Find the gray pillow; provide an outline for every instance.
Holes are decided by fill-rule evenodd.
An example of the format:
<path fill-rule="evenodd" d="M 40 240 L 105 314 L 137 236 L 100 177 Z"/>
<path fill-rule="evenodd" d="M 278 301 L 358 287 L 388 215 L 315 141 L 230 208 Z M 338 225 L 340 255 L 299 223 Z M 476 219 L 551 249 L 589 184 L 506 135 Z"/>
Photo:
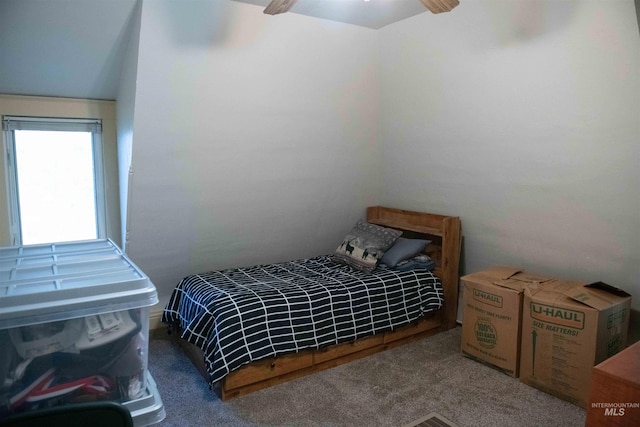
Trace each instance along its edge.
<path fill-rule="evenodd" d="M 413 257 L 423 251 L 424 249 L 430 242 L 429 240 L 417 239 L 411 239 L 400 237 L 396 241 L 384 254 L 381 260 L 381 262 L 391 268 L 395 267 L 400 262 Z"/>
<path fill-rule="evenodd" d="M 378 262 L 384 253 L 397 239 L 403 232 L 369 223 L 359 219 L 356 224 L 343 240 L 339 247 L 335 250 L 335 258 L 339 261 L 361 271 L 372 272 L 376 267 Z"/>

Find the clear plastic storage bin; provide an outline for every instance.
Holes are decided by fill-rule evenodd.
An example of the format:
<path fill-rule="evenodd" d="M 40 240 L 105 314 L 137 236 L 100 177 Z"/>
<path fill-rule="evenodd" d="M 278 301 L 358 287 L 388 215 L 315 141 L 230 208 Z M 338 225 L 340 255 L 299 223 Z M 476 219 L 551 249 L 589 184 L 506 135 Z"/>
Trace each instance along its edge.
<path fill-rule="evenodd" d="M 117 401 L 130 408 L 136 425 L 147 425 L 160 421 L 164 416 L 163 405 L 147 368 L 150 307 L 158 302 L 156 289 L 145 274 L 127 258 L 111 240 L 93 240 L 87 241 L 0 248 L 0 420 L 14 413 L 80 402 L 107 400 Z"/>

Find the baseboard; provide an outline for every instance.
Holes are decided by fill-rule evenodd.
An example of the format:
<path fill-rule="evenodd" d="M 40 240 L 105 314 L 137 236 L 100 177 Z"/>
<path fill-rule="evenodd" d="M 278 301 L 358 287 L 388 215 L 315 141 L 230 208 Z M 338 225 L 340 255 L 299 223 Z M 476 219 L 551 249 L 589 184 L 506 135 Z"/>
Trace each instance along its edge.
<path fill-rule="evenodd" d="M 164 327 L 164 326 L 161 321 L 163 311 L 162 307 L 158 309 L 152 309 L 150 312 L 149 329 L 151 330 L 160 329 Z"/>

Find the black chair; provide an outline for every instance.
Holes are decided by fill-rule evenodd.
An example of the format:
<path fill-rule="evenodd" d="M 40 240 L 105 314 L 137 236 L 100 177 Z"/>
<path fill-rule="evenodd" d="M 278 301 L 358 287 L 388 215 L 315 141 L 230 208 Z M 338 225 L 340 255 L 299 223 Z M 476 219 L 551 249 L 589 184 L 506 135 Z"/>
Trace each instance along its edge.
<path fill-rule="evenodd" d="M 107 401 L 102 402 L 94 402 L 68 405 L 26 412 L 14 415 L 1 421 L 0 422 L 0 427 L 133 427 L 133 421 L 130 413 L 128 409 L 122 405 L 115 402 Z"/>

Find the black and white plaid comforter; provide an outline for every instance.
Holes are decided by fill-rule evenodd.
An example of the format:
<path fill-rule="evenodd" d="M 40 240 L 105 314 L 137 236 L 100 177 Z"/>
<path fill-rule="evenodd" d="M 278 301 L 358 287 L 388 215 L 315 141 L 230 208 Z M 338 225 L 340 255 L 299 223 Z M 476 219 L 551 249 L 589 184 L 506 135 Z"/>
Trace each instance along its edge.
<path fill-rule="evenodd" d="M 179 324 L 183 331 L 183 338 L 202 349 L 212 385 L 230 372 L 249 362 L 277 355 L 349 341 L 377 333 L 390 330 L 418 319 L 424 313 L 438 309 L 442 306 L 443 296 L 440 280 L 427 270 L 400 271 L 378 268 L 371 274 L 358 272 L 347 266 L 333 262 L 331 256 L 321 256 L 313 258 L 275 264 L 208 272 L 185 277 L 176 287 L 164 311 L 162 321 L 168 324 Z"/>

